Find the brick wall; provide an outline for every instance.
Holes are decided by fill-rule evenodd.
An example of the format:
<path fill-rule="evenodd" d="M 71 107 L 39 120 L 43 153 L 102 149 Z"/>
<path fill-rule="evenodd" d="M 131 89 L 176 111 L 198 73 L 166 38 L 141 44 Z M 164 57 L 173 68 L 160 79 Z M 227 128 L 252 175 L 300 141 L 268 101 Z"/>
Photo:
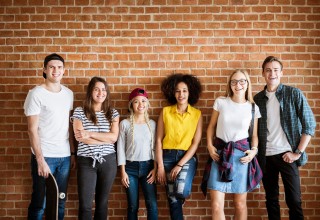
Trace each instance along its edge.
<path fill-rule="evenodd" d="M 157 119 L 160 109 L 166 104 L 160 91 L 160 83 L 165 76 L 174 72 L 192 73 L 198 76 L 202 82 L 204 91 L 197 106 L 204 115 L 204 130 L 202 142 L 198 150 L 200 162 L 194 182 L 192 195 L 183 208 L 187 220 L 210 219 L 210 200 L 204 198 L 199 189 L 204 163 L 207 157 L 205 131 L 210 118 L 214 99 L 224 93 L 227 77 L 235 67 L 249 70 L 255 93 L 263 88 L 264 80 L 261 76 L 261 63 L 267 55 L 275 55 L 284 61 L 284 75 L 282 82 L 301 88 L 308 99 L 317 119 L 317 131 L 307 150 L 309 154 L 309 163 L 300 169 L 303 197 L 303 206 L 307 220 L 320 218 L 320 193 L 320 147 L 319 129 L 320 109 L 320 0 L 64 0 L 59 1 L 49 0 L 0 0 L 0 123 L 0 219 L 25 219 L 31 191 L 30 164 L 30 145 L 28 140 L 26 118 L 23 113 L 23 103 L 29 89 L 42 82 L 42 65 L 44 57 L 54 51 L 65 57 L 67 70 L 63 82 L 75 92 L 75 106 L 79 106 L 84 97 L 84 91 L 91 76 L 101 76 L 106 78 L 111 87 L 113 104 L 121 113 L 123 118 L 126 114 L 128 92 L 138 85 L 148 89 L 152 106 L 151 113 L 153 119 Z M 126 219 L 126 197 L 118 175 L 114 184 L 110 200 L 110 219 Z M 249 219 L 266 219 L 263 188 L 248 194 Z M 72 171 L 65 219 L 76 219 L 78 202 L 75 171 Z M 159 219 L 168 219 L 168 208 L 163 187 L 158 185 Z M 227 219 L 232 219 L 232 197 L 227 194 L 225 206 Z M 288 214 L 283 197 L 283 187 L 281 197 L 282 215 L 288 219 Z M 139 213 L 142 219 L 146 219 L 143 198 L 139 202 L 142 208 Z"/>

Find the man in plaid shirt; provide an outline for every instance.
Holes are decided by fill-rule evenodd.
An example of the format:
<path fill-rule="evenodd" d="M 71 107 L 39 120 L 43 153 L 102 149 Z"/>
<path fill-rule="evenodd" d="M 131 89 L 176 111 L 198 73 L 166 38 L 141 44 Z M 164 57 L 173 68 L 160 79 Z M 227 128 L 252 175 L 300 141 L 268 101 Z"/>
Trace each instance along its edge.
<path fill-rule="evenodd" d="M 279 59 L 273 56 L 269 56 L 264 61 L 262 67 L 262 73 L 267 84 L 264 90 L 255 95 L 254 100 L 259 107 L 262 116 L 258 121 L 258 126 L 259 148 L 258 159 L 263 172 L 263 183 L 266 195 L 266 204 L 269 220 L 276 220 L 280 219 L 279 191 L 279 172 L 281 175 L 285 191 L 285 198 L 289 211 L 290 220 L 297 219 L 304 219 L 303 212 L 301 205 L 301 199 L 300 180 L 298 166 L 296 162 L 305 150 L 311 138 L 314 134 L 316 125 L 314 116 L 308 103 L 302 92 L 296 88 L 281 84 L 280 80 L 283 74 L 283 64 Z"/>

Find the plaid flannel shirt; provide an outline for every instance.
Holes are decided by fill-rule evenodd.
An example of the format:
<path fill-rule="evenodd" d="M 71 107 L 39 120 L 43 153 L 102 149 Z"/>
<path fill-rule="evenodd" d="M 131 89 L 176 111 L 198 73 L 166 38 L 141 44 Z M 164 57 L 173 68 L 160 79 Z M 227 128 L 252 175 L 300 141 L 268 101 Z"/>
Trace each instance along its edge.
<path fill-rule="evenodd" d="M 218 170 L 220 178 L 220 181 L 225 182 L 231 182 L 233 178 L 233 172 L 238 172 L 233 170 L 233 160 L 234 148 L 235 148 L 244 152 L 249 149 L 249 144 L 248 139 L 244 139 L 234 142 L 230 142 L 226 143 L 219 138 L 215 138 L 214 145 L 218 150 L 222 150 L 220 153 L 220 159 L 218 162 Z M 262 171 L 260 167 L 256 157 L 254 157 L 248 165 L 248 173 L 247 190 L 250 191 L 254 190 L 260 182 L 263 176 Z M 201 190 L 206 197 L 207 191 L 207 182 L 209 178 L 211 169 L 211 164 L 213 161 L 211 157 L 209 156 L 204 172 L 201 185 Z"/>
<path fill-rule="evenodd" d="M 234 150 L 235 148 L 244 152 L 250 149 L 248 139 L 244 139 L 233 142 L 232 141 L 227 143 L 220 139 L 221 138 L 216 138 L 214 142 L 214 146 L 218 149 L 222 149 L 221 153 L 220 154 L 220 159 L 218 163 L 219 167 L 220 180 L 223 182 L 229 182 L 233 180 L 233 173 L 238 171 L 234 171 L 232 167 L 233 163 L 233 158 Z M 251 191 L 256 188 L 262 178 L 262 172 L 255 156 L 248 165 L 248 176 L 247 187 L 248 191 Z"/>
<path fill-rule="evenodd" d="M 280 104 L 280 114 L 281 126 L 286 136 L 291 147 L 293 152 L 296 150 L 300 142 L 301 135 L 305 134 L 313 136 L 315 132 L 316 122 L 312 111 L 305 97 L 301 91 L 297 88 L 281 84 L 280 83 L 275 94 Z M 255 103 L 259 106 L 260 112 L 262 117 L 258 119 L 258 128 L 259 146 L 259 150 L 258 157 L 259 163 L 263 171 L 265 170 L 266 160 L 266 154 L 267 136 L 268 132 L 267 127 L 267 111 L 266 107 L 268 99 L 266 95 L 266 86 L 264 90 L 255 95 L 254 98 Z"/>

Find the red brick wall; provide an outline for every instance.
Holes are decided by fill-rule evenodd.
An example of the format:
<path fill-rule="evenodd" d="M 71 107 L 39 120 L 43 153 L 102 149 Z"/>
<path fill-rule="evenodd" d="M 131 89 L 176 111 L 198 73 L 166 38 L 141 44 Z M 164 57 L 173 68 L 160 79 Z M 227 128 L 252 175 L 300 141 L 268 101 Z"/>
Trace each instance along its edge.
<path fill-rule="evenodd" d="M 319 219 L 320 215 L 320 149 L 319 127 L 320 111 L 320 1 L 315 0 L 74 0 L 59 1 L 49 0 L 0 0 L 0 7 L 0 123 L 0 219 L 25 219 L 31 191 L 30 164 L 30 145 L 28 140 L 26 118 L 23 113 L 23 103 L 29 89 L 43 82 L 41 69 L 44 57 L 54 51 L 65 57 L 67 70 L 63 82 L 75 92 L 75 106 L 80 105 L 83 99 L 86 86 L 91 76 L 101 76 L 106 78 L 110 85 L 113 103 L 125 118 L 128 92 L 138 85 L 146 88 L 150 94 L 152 118 L 156 119 L 161 108 L 166 104 L 160 91 L 160 83 L 165 76 L 174 72 L 192 73 L 198 76 L 202 82 L 204 91 L 198 104 L 204 116 L 204 130 L 202 142 L 198 150 L 200 162 L 194 182 L 192 195 L 184 207 L 185 219 L 210 219 L 211 212 L 209 199 L 205 199 L 199 189 L 204 163 L 207 157 L 205 131 L 209 120 L 214 99 L 224 92 L 228 74 L 235 68 L 243 68 L 248 70 L 251 76 L 255 93 L 263 88 L 264 80 L 261 76 L 261 63 L 267 55 L 275 55 L 284 61 L 284 73 L 283 82 L 301 88 L 308 99 L 317 119 L 317 131 L 307 150 L 309 154 L 309 163 L 300 170 L 303 196 L 303 207 L 305 211 L 306 219 Z M 114 184 L 110 200 L 110 219 L 126 219 L 126 197 L 118 175 Z M 266 219 L 263 188 L 248 194 L 249 219 Z M 65 219 L 76 219 L 78 202 L 75 171 L 72 171 Z M 158 186 L 159 219 L 168 219 L 168 209 L 163 186 Z M 227 220 L 232 218 L 232 199 L 228 194 L 225 205 Z M 281 199 L 282 215 L 288 218 L 288 211 L 285 207 L 282 188 Z M 141 199 L 140 219 L 146 219 L 143 199 Z"/>

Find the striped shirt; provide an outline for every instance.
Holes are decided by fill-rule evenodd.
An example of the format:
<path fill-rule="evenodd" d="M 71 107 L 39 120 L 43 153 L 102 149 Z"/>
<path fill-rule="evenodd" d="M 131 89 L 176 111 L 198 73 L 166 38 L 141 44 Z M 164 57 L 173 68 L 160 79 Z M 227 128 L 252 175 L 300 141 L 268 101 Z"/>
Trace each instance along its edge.
<path fill-rule="evenodd" d="M 93 132 L 110 132 L 111 126 L 110 122 L 106 119 L 104 111 L 96 112 L 97 122 L 96 126 L 91 120 L 89 120 L 85 115 L 82 107 L 77 107 L 74 111 L 73 116 L 70 118 L 79 120 L 82 122 L 84 130 L 87 130 Z M 93 158 L 94 162 L 93 166 L 95 166 L 96 160 L 100 163 L 104 162 L 103 156 L 105 156 L 116 152 L 115 149 L 114 144 L 91 145 L 86 144 L 81 142 L 80 141 L 78 145 L 77 156 L 89 157 Z M 112 119 L 113 119 L 120 116 L 117 110 L 113 109 L 112 110 Z"/>

